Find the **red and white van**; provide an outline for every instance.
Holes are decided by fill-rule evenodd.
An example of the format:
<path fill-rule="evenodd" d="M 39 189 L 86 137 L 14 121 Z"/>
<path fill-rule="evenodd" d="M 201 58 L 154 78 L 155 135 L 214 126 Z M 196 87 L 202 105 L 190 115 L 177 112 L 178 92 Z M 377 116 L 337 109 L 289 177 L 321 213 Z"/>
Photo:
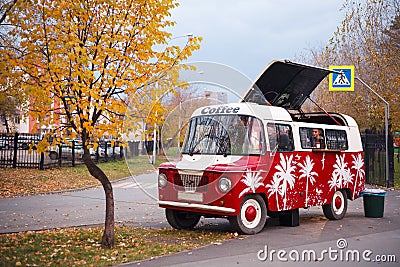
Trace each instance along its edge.
<path fill-rule="evenodd" d="M 193 114 L 190 120 L 180 161 L 164 163 L 159 168 L 158 184 L 159 188 L 159 205 L 166 209 L 166 217 L 172 227 L 180 229 L 189 229 L 195 227 L 201 216 L 227 218 L 235 230 L 245 234 L 256 234 L 264 228 L 267 216 L 278 217 L 281 225 L 295 226 L 299 225 L 299 208 L 306 208 L 312 206 L 322 206 L 325 216 L 332 220 L 343 219 L 347 209 L 347 201 L 356 199 L 364 188 L 364 166 L 363 149 L 357 124 L 353 118 L 343 114 L 320 112 L 307 113 L 302 111 L 301 106 L 324 77 L 329 74 L 329 70 L 285 61 L 273 61 L 262 73 L 245 95 L 241 103 L 207 106 L 197 109 Z"/>

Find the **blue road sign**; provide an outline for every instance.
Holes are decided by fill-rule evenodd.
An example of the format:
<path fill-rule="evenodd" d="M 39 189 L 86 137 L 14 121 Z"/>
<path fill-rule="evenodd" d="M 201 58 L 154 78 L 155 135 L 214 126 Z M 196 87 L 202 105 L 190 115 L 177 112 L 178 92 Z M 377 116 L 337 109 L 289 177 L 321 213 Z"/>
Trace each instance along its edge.
<path fill-rule="evenodd" d="M 354 66 L 330 66 L 329 69 L 334 71 L 334 72 L 330 74 L 329 87 L 329 91 L 354 91 Z"/>

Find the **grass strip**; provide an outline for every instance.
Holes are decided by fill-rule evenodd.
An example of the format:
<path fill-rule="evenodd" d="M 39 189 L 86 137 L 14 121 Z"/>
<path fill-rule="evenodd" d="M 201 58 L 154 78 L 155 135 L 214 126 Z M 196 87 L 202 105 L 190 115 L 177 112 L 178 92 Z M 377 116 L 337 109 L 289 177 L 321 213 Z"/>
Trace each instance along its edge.
<path fill-rule="evenodd" d="M 116 241 L 113 249 L 102 249 L 99 243 L 103 228 L 75 228 L 48 230 L 33 232 L 25 232 L 0 235 L 0 261 L 2 266 L 72 266 L 76 265 L 83 266 L 110 266 L 122 263 L 136 261 L 169 254 L 191 249 L 209 244 L 220 245 L 222 241 L 236 237 L 232 233 L 195 230 L 191 231 L 177 230 L 171 228 L 157 229 L 150 229 L 125 226 L 116 226 L 115 231 L 115 237 Z"/>

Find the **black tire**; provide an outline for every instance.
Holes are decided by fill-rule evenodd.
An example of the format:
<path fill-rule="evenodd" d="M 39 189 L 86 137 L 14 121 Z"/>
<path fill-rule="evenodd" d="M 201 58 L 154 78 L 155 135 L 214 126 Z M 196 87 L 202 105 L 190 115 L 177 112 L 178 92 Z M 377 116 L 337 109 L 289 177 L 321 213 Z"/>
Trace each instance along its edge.
<path fill-rule="evenodd" d="M 267 210 L 266 205 L 263 199 L 260 195 L 248 195 L 243 198 L 240 210 L 240 213 L 236 216 L 229 217 L 230 223 L 233 229 L 241 233 L 249 235 L 259 233 L 264 227 L 266 222 L 267 216 Z"/>
<path fill-rule="evenodd" d="M 23 143 L 21 146 L 22 149 L 24 150 L 28 150 L 29 149 L 29 145 L 27 143 Z"/>
<path fill-rule="evenodd" d="M 51 151 L 49 154 L 49 158 L 52 160 L 56 160 L 58 158 L 58 154 L 54 151 Z"/>
<path fill-rule="evenodd" d="M 342 219 L 345 215 L 347 211 L 347 206 L 348 204 L 347 199 L 347 195 L 345 191 L 346 190 L 339 190 L 334 193 L 331 203 L 322 206 L 325 217 L 329 219 L 330 220 L 338 220 Z"/>
<path fill-rule="evenodd" d="M 166 209 L 166 217 L 168 222 L 173 228 L 180 229 L 184 229 L 189 230 L 194 228 L 198 223 L 201 217 L 199 214 L 188 212 L 176 210 L 168 209 Z"/>

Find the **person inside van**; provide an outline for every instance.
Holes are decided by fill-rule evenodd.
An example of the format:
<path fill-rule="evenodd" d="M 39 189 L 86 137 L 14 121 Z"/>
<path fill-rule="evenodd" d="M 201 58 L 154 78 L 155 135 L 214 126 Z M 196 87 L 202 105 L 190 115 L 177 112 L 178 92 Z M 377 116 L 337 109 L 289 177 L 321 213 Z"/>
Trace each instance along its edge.
<path fill-rule="evenodd" d="M 286 128 L 282 128 L 279 134 L 279 138 L 278 149 L 280 151 L 286 151 L 290 150 L 290 139 Z"/>
<path fill-rule="evenodd" d="M 311 146 L 314 148 L 325 148 L 325 144 L 323 136 L 322 131 L 321 129 L 314 128 L 312 132 L 313 135 L 311 139 Z"/>

